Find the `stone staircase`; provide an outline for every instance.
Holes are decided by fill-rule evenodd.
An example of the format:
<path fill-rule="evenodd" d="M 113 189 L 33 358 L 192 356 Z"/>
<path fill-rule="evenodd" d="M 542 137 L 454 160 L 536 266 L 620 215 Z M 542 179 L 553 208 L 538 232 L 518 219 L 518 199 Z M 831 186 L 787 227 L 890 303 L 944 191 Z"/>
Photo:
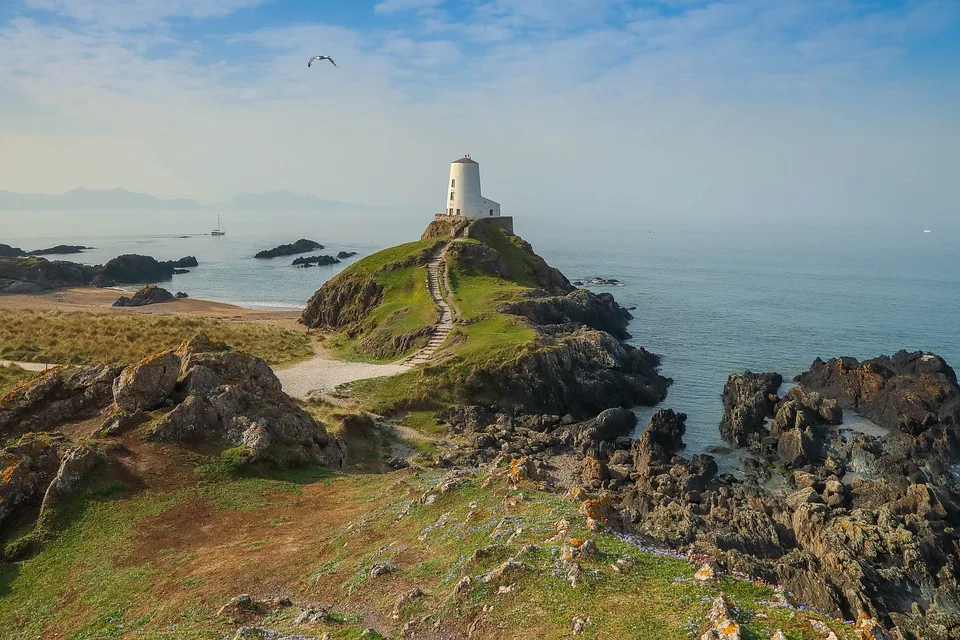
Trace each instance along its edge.
<path fill-rule="evenodd" d="M 443 295 L 444 286 L 442 282 L 446 251 L 450 243 L 448 242 L 427 265 L 427 285 L 429 294 L 441 310 L 441 315 L 439 321 L 434 327 L 434 331 L 427 345 L 402 362 L 407 365 L 413 366 L 427 362 L 439 349 L 446 340 L 453 328 L 453 311 Z"/>

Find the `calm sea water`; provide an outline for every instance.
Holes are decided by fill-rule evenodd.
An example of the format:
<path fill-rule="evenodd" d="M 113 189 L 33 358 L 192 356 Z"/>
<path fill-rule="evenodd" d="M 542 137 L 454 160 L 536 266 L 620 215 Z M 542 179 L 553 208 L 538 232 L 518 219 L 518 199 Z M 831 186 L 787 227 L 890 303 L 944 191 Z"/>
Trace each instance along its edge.
<path fill-rule="evenodd" d="M 599 276 L 621 280 L 624 286 L 607 288 L 625 306 L 634 307 L 633 341 L 663 356 L 663 373 L 675 380 L 664 405 L 688 414 L 688 453 L 719 442 L 717 427 L 722 410 L 720 395 L 728 373 L 746 370 L 779 372 L 789 378 L 807 369 L 814 358 L 848 355 L 864 359 L 903 348 L 934 351 L 954 365 L 960 365 L 960 260 L 956 232 L 921 233 L 921 227 L 868 232 L 860 228 L 740 229 L 692 230 L 662 222 L 655 227 L 584 228 L 517 219 L 517 230 L 551 263 L 575 280 Z M 430 216 L 391 212 L 336 215 L 253 213 L 223 216 L 228 236 L 195 235 L 215 227 L 217 219 L 190 213 L 136 215 L 71 214 L 1 214 L 0 241 L 30 249 L 62 243 L 88 244 L 97 248 L 69 259 L 98 264 L 120 253 L 144 253 L 163 260 L 195 255 L 201 266 L 163 286 L 201 298 L 259 307 L 299 307 L 328 279 L 357 258 L 332 267 L 293 269 L 290 257 L 266 261 L 252 259 L 254 252 L 305 236 L 327 246 L 321 253 L 357 251 L 362 255 L 418 237 Z"/>

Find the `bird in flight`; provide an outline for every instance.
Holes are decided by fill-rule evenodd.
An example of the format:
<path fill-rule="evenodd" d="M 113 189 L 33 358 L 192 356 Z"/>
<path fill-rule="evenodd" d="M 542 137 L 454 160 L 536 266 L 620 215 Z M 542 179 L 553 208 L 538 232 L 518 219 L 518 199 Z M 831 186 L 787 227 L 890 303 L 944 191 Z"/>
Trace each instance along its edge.
<path fill-rule="evenodd" d="M 308 68 L 311 67 L 314 62 L 317 61 L 327 60 L 336 67 L 337 66 L 335 62 L 332 57 L 324 55 L 319 55 L 311 57 L 308 61 Z"/>

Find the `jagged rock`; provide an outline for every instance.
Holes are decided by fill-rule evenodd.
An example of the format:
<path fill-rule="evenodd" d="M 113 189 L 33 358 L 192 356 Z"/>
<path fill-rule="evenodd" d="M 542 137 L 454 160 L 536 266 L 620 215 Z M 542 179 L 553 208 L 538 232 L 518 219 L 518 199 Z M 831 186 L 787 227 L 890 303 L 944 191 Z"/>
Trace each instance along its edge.
<path fill-rule="evenodd" d="M 185 299 L 189 297 L 187 293 L 183 292 L 178 292 L 174 295 L 176 299 Z"/>
<path fill-rule="evenodd" d="M 100 461 L 102 456 L 85 446 L 80 445 L 70 448 L 61 458 L 59 470 L 47 488 L 42 501 L 38 521 L 42 525 L 49 516 L 50 512 L 83 481 Z"/>
<path fill-rule="evenodd" d="M 334 468 L 341 468 L 345 462 L 346 448 L 342 440 L 328 436 L 326 429 L 281 390 L 280 382 L 265 361 L 249 354 L 224 350 L 224 345 L 213 344 L 203 335 L 181 345 L 176 351 L 155 355 L 154 360 L 171 365 L 178 363 L 170 393 L 168 374 L 144 373 L 140 392 L 132 395 L 138 405 L 147 404 L 143 399 L 166 397 L 174 402 L 174 409 L 154 425 L 150 437 L 157 440 L 177 442 L 214 439 L 236 449 L 235 462 L 246 464 L 267 460 L 283 464 L 320 462 Z"/>
<path fill-rule="evenodd" d="M 574 449 L 586 454 L 590 452 L 596 453 L 601 443 L 612 441 L 619 437 L 630 435 L 636 427 L 637 419 L 633 412 L 622 408 L 612 408 L 602 412 L 596 417 L 583 423 L 559 428 L 560 433 L 570 433 L 570 441 Z"/>
<path fill-rule="evenodd" d="M 181 269 L 198 267 L 199 263 L 196 257 L 192 256 L 188 256 L 172 262 L 171 261 L 171 265 L 175 268 Z"/>
<path fill-rule="evenodd" d="M 304 253 L 311 251 L 324 249 L 324 246 L 314 241 L 306 239 L 300 239 L 291 244 L 280 245 L 272 249 L 260 251 L 254 257 L 260 259 L 265 259 L 288 256 Z"/>
<path fill-rule="evenodd" d="M 336 257 L 341 260 L 350 258 L 359 254 L 357 252 L 347 251 L 339 251 Z"/>
<path fill-rule="evenodd" d="M 467 273 L 482 273 L 501 278 L 507 278 L 510 274 L 510 268 L 499 252 L 485 244 L 465 243 L 458 242 L 450 245 L 447 256 L 457 264 L 458 268 Z"/>
<path fill-rule="evenodd" d="M 589 622 L 591 618 L 585 618 L 578 616 L 574 616 L 571 622 L 571 631 L 573 635 L 581 635 L 585 632 L 586 626 Z"/>
<path fill-rule="evenodd" d="M 102 365 L 90 365 L 81 367 L 60 367 L 52 369 L 24 383 L 0 399 L 0 435 L 7 437 L 31 431 L 50 430 L 66 422 L 93 417 L 111 403 L 113 382 L 121 370 L 117 367 Z"/>
<path fill-rule="evenodd" d="M 52 509 L 80 484 L 100 460 L 100 455 L 85 446 L 76 444 L 64 435 L 55 433 L 29 433 L 19 438 L 15 443 L 0 449 L 0 526 L 9 517 L 22 509 L 40 506 L 38 522 L 42 525 Z"/>
<path fill-rule="evenodd" d="M 327 266 L 340 263 L 340 260 L 334 257 L 326 255 L 315 255 L 317 256 L 301 257 L 296 258 L 292 263 L 292 266 L 310 267 L 311 266 Z"/>
<path fill-rule="evenodd" d="M 168 351 L 147 358 L 136 364 L 124 369 L 114 384 L 114 401 L 120 409 L 131 412 L 152 410 L 163 405 L 170 397 L 176 385 L 180 372 L 181 360 L 175 353 Z"/>
<path fill-rule="evenodd" d="M 217 616 L 229 618 L 232 622 L 237 623 L 250 619 L 251 617 L 264 615 L 269 612 L 269 607 L 267 603 L 255 598 L 249 594 L 241 594 L 232 598 L 218 610 Z"/>
<path fill-rule="evenodd" d="M 457 405 L 441 412 L 437 416 L 439 420 L 449 425 L 451 431 L 455 433 L 474 433 L 482 431 L 495 422 L 495 415 L 492 411 L 480 406 Z"/>
<path fill-rule="evenodd" d="M 782 375 L 775 373 L 757 374 L 747 371 L 741 375 L 733 374 L 729 376 L 723 392 L 724 413 L 720 425 L 720 434 L 728 441 L 738 446 L 742 446 L 758 441 L 764 434 L 765 419 L 772 414 L 778 389 L 782 384 Z"/>
<path fill-rule="evenodd" d="M 393 564 L 389 562 L 377 562 L 371 568 L 369 574 L 371 578 L 380 577 L 397 571 L 397 567 Z"/>
<path fill-rule="evenodd" d="M 573 323 L 587 326 L 600 331 L 605 331 L 621 340 L 631 337 L 627 330 L 627 325 L 632 317 L 630 313 L 621 307 L 609 293 L 595 294 L 587 290 L 579 289 L 564 296 L 532 298 L 502 305 L 500 312 L 525 317 L 536 325 L 564 325 Z"/>
<path fill-rule="evenodd" d="M 657 472 L 660 465 L 668 463 L 674 454 L 683 447 L 682 437 L 685 431 L 686 414 L 676 412 L 671 409 L 661 409 L 654 413 L 646 429 L 639 440 L 633 445 L 632 454 L 636 471 L 641 475 L 648 476 Z"/>
<path fill-rule="evenodd" d="M 89 286 L 99 274 L 99 268 L 66 261 L 49 261 L 43 258 L 0 258 L 0 293 L 35 293 L 58 288 L 78 286 Z"/>
<path fill-rule="evenodd" d="M 527 570 L 527 565 L 521 562 L 513 561 L 507 561 L 496 567 L 485 574 L 482 578 L 482 582 L 486 583 L 490 583 L 505 577 L 516 575 Z"/>
<path fill-rule="evenodd" d="M 827 398 L 835 399 L 841 408 L 853 411 L 870 419 L 881 426 L 900 429 L 913 435 L 938 422 L 948 425 L 960 425 L 960 390 L 954 370 L 940 357 L 929 353 L 900 351 L 892 356 L 882 356 L 862 363 L 852 358 L 838 358 L 827 362 L 817 359 L 809 371 L 797 377 L 797 382 L 808 392 L 814 391 Z"/>
<path fill-rule="evenodd" d="M 168 280 L 172 278 L 175 267 L 173 261 L 161 262 L 152 257 L 134 254 L 125 254 L 112 259 L 105 264 L 94 279 L 94 284 L 98 286 L 104 286 L 120 284 L 144 284 Z"/>
<path fill-rule="evenodd" d="M 781 463 L 789 468 L 816 461 L 822 458 L 822 453 L 820 443 L 815 433 L 808 427 L 802 431 L 797 428 L 791 429 L 780 436 L 777 447 L 777 454 Z"/>
<path fill-rule="evenodd" d="M 162 303 L 170 302 L 176 299 L 173 294 L 162 288 L 150 285 L 147 285 L 138 290 L 132 297 L 122 296 L 115 301 L 112 306 L 117 307 L 136 307 Z"/>

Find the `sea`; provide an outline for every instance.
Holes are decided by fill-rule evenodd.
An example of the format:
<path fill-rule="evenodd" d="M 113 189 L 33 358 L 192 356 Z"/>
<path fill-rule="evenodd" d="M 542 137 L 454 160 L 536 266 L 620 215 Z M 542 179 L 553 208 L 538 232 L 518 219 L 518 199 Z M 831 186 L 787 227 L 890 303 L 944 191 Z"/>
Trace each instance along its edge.
<path fill-rule="evenodd" d="M 780 372 L 787 380 L 808 369 L 815 358 L 851 356 L 863 359 L 904 349 L 935 352 L 954 366 L 960 365 L 960 260 L 957 230 L 923 233 L 923 224 L 876 227 L 860 224 L 698 224 L 669 220 L 612 223 L 515 217 L 516 231 L 572 280 L 615 279 L 618 285 L 587 285 L 595 291 L 608 291 L 633 312 L 630 341 L 662 356 L 662 373 L 674 380 L 663 406 L 687 414 L 687 454 L 721 444 L 717 428 L 722 414 L 721 392 L 729 374 L 746 370 Z M 385 247 L 417 239 L 433 215 L 414 212 L 365 210 L 341 213 L 240 212 L 222 215 L 225 237 L 208 235 L 218 220 L 208 212 L 0 212 L 0 242 L 31 249 L 63 244 L 83 244 L 94 248 L 79 255 L 49 257 L 99 264 L 121 253 L 144 253 L 163 260 L 195 255 L 200 266 L 162 286 L 194 297 L 261 309 L 300 308 L 324 282 L 356 260 Z M 303 269 L 291 267 L 291 258 L 254 260 L 255 252 L 304 237 L 326 245 L 319 255 L 355 250 L 359 255 L 338 265 Z M 653 409 L 638 411 L 644 423 Z"/>

